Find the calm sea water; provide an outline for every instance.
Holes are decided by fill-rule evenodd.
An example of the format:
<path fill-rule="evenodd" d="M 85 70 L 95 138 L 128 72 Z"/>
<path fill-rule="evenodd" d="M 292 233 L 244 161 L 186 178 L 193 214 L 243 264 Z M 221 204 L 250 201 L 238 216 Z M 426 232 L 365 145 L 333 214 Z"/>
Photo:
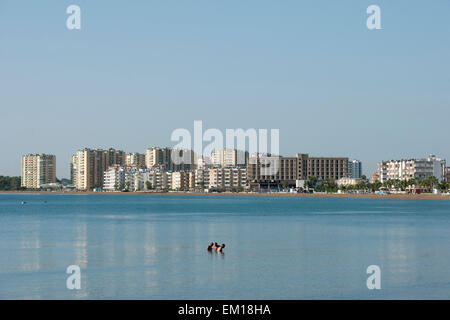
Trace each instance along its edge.
<path fill-rule="evenodd" d="M 0 299 L 299 299 L 357 299 L 427 298 L 450 299 L 450 201 L 247 197 L 110 195 L 19 195 L 1 194 L 0 202 Z M 77 264 L 81 269 L 81 290 L 67 290 L 66 285 L 66 267 Z M 375 264 L 381 267 L 381 290 L 368 290 L 366 268 Z M 226 242 L 225 255 L 211 254 L 204 249 L 210 241 Z"/>

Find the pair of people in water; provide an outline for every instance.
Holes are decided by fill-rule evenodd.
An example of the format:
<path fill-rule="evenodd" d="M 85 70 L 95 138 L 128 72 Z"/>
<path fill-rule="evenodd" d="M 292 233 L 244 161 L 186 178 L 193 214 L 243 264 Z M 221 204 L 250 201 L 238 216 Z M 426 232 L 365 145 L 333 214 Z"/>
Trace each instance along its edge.
<path fill-rule="evenodd" d="M 223 249 L 225 248 L 225 244 L 219 245 L 218 246 L 217 242 L 211 242 L 207 247 L 207 251 L 215 251 L 219 253 L 223 253 Z"/>

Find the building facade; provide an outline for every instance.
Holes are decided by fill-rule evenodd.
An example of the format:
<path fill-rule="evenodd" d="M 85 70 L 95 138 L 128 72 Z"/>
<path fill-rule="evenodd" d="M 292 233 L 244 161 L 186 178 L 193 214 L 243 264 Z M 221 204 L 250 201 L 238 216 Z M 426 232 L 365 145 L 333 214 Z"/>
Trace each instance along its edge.
<path fill-rule="evenodd" d="M 198 190 L 210 189 L 209 188 L 209 181 L 210 183 L 209 172 L 210 172 L 209 168 L 200 168 L 195 170 L 194 175 L 194 188 Z"/>
<path fill-rule="evenodd" d="M 124 166 L 126 162 L 126 153 L 122 151 L 113 149 L 104 150 L 100 149 L 90 149 L 86 148 L 78 151 L 72 156 L 71 171 L 72 182 L 76 189 L 81 190 L 89 190 L 103 187 L 104 179 L 104 173 L 109 167 L 117 165 L 120 166 Z"/>
<path fill-rule="evenodd" d="M 361 178 L 362 174 L 362 165 L 361 161 L 357 160 L 350 160 L 349 163 L 348 176 L 351 178 L 357 179 Z"/>
<path fill-rule="evenodd" d="M 21 183 L 22 187 L 35 189 L 39 188 L 43 185 L 51 183 L 56 183 L 56 158 L 54 155 L 40 154 L 30 154 L 22 156 L 22 176 Z"/>
<path fill-rule="evenodd" d="M 248 178 L 251 189 L 268 188 L 278 188 L 282 186 L 289 187 L 295 187 L 299 185 L 299 181 L 307 180 L 311 177 L 315 177 L 320 180 L 332 179 L 335 180 L 348 176 L 348 158 L 340 157 L 336 158 L 332 157 L 311 157 L 307 154 L 298 154 L 294 157 L 272 157 L 269 155 L 257 155 L 250 156 L 248 164 Z"/>
<path fill-rule="evenodd" d="M 147 169 L 145 173 L 144 174 L 144 182 L 145 190 L 162 190 L 166 190 L 171 188 L 171 183 L 172 177 L 171 173 L 160 168 L 155 168 L 153 169 Z M 151 183 L 150 184 L 150 189 L 147 186 L 147 182 Z"/>
<path fill-rule="evenodd" d="M 430 155 L 428 158 L 422 159 L 411 159 L 395 160 L 383 161 L 378 163 L 377 176 L 380 182 L 384 183 L 389 180 L 404 180 L 417 179 L 422 180 L 434 175 L 439 181 L 445 180 L 445 171 L 446 161 L 435 157 L 434 155 Z"/>
<path fill-rule="evenodd" d="M 145 167 L 146 166 L 145 155 L 146 154 L 134 153 L 127 153 L 126 156 L 126 160 L 125 164 L 126 166 L 130 166 Z"/>
<path fill-rule="evenodd" d="M 108 168 L 104 173 L 104 180 L 103 189 L 106 191 L 121 191 L 125 189 L 132 192 L 145 190 L 145 175 L 147 170 L 143 168 L 136 166 L 122 166 L 116 165 Z"/>
<path fill-rule="evenodd" d="M 248 162 L 249 155 L 247 151 L 232 149 L 225 149 L 218 151 L 213 151 L 210 156 L 211 164 L 214 167 L 235 167 L 239 166 L 246 167 Z"/>
<path fill-rule="evenodd" d="M 125 187 L 125 170 L 123 167 L 117 166 L 112 166 L 104 172 L 104 184 L 103 186 L 104 190 L 109 191 L 119 191 L 120 189 Z"/>
<path fill-rule="evenodd" d="M 153 147 L 146 150 L 145 159 L 145 165 L 147 169 L 151 169 L 155 167 L 161 167 L 169 171 L 184 171 L 193 170 L 195 167 L 195 163 L 196 161 L 194 152 L 191 150 L 173 149 L 168 147 L 164 148 Z"/>
<path fill-rule="evenodd" d="M 247 169 L 242 167 L 222 167 L 218 168 L 210 168 L 208 171 L 209 181 L 208 188 L 211 189 L 227 190 L 242 189 L 247 189 L 248 187 Z"/>
<path fill-rule="evenodd" d="M 171 148 L 165 148 L 153 147 L 147 149 L 145 155 L 145 164 L 148 170 L 156 166 L 164 166 L 168 169 L 170 168 L 171 158 Z"/>

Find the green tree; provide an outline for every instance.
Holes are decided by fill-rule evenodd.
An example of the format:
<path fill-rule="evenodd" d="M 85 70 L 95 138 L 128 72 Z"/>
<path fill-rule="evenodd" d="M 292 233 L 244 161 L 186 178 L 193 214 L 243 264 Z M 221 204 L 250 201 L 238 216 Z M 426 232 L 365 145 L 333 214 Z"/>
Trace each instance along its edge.
<path fill-rule="evenodd" d="M 21 179 L 22 178 L 18 177 L 0 176 L 0 190 L 5 191 L 17 191 L 24 190 L 27 188 L 22 187 L 21 184 Z"/>
<path fill-rule="evenodd" d="M 369 189 L 373 192 L 375 192 L 379 190 L 383 185 L 380 181 L 376 181 L 373 183 L 369 184 Z"/>
<path fill-rule="evenodd" d="M 318 180 L 315 176 L 311 176 L 311 178 L 310 176 L 306 182 L 307 189 L 308 188 L 315 188 L 317 184 Z"/>

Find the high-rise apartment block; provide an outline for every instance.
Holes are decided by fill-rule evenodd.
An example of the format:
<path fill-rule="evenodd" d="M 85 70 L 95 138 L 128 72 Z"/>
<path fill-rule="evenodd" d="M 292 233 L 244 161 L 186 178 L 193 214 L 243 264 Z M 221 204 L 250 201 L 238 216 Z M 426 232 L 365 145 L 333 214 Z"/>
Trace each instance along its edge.
<path fill-rule="evenodd" d="M 162 148 L 154 147 L 146 150 L 145 159 L 145 164 L 148 170 L 157 167 L 162 168 L 168 170 L 178 171 L 182 171 L 191 170 L 195 168 L 195 156 L 193 150 L 187 150 L 167 148 Z"/>
<path fill-rule="evenodd" d="M 361 178 L 362 174 L 362 165 L 361 161 L 357 160 L 351 160 L 349 161 L 349 165 L 348 174 L 349 178 L 357 179 Z"/>
<path fill-rule="evenodd" d="M 56 182 L 56 158 L 54 155 L 40 154 L 30 154 L 22 156 L 22 179 L 21 183 L 22 187 L 39 189 L 42 185 Z"/>
<path fill-rule="evenodd" d="M 146 167 L 145 159 L 145 155 L 144 154 L 136 153 L 127 153 L 126 156 L 126 161 L 125 165 L 128 166 Z"/>
<path fill-rule="evenodd" d="M 150 169 L 154 167 L 159 167 L 164 166 L 168 169 L 170 165 L 171 161 L 171 148 L 164 148 L 154 147 L 146 150 L 145 157 L 145 164 L 148 169 Z"/>
<path fill-rule="evenodd" d="M 79 190 L 89 190 L 95 188 L 102 188 L 104 181 L 104 172 L 111 166 L 117 165 L 122 166 L 126 164 L 126 153 L 123 151 L 112 149 L 105 150 L 99 149 L 87 149 L 79 150 L 72 157 L 71 170 L 72 184 Z"/>
<path fill-rule="evenodd" d="M 241 166 L 245 167 L 248 162 L 249 155 L 247 151 L 238 150 L 234 149 L 225 149 L 218 151 L 213 151 L 210 156 L 211 164 L 212 166 L 217 167 L 221 166 L 222 167 L 230 167 Z"/>

